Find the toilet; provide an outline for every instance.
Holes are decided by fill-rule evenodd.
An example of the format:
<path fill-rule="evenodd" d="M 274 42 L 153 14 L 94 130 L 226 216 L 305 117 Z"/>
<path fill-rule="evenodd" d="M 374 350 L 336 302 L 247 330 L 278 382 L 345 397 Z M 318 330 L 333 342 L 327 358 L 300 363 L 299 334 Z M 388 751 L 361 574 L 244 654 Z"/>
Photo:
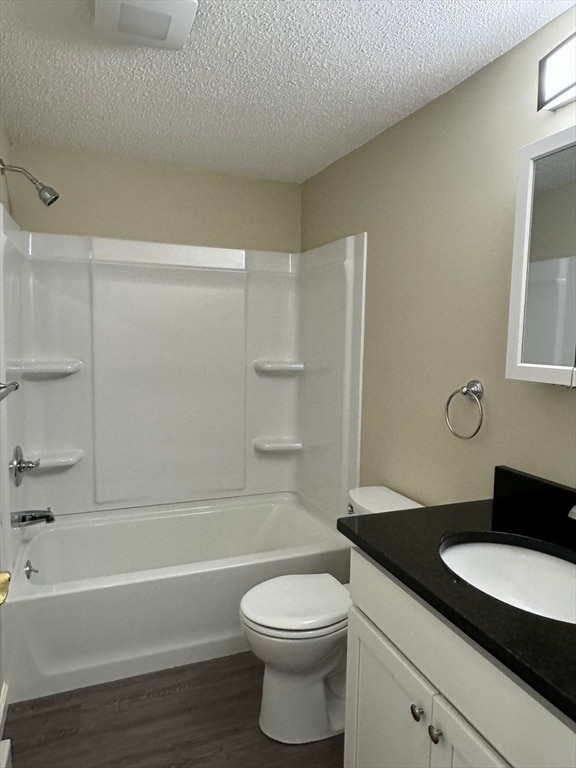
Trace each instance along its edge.
<path fill-rule="evenodd" d="M 265 665 L 259 725 L 263 733 L 277 741 L 289 744 L 301 744 L 325 739 L 343 732 L 345 708 L 346 646 L 348 613 L 351 602 L 347 588 L 328 573 L 286 575 L 267 580 L 249 590 L 240 602 L 240 619 L 250 648 Z M 377 486 L 350 490 L 348 510 L 350 514 L 372 513 L 420 507 L 418 503 L 388 488 Z"/>

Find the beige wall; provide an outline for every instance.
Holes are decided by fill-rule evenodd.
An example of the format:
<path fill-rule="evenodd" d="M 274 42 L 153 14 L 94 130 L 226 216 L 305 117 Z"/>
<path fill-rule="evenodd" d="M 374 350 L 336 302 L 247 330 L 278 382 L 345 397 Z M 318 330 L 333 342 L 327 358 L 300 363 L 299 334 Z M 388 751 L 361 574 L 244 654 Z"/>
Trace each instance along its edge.
<path fill-rule="evenodd" d="M 12 215 L 23 229 L 50 233 L 86 234 L 113 238 L 263 250 L 298 251 L 300 247 L 301 185 L 238 178 L 208 172 L 188 170 L 180 166 L 92 153 L 45 149 L 14 144 L 10 149 L 11 164 L 25 166 L 35 176 L 58 190 L 62 197 L 48 209 L 40 203 L 32 186 L 21 174 L 11 174 L 8 180 Z"/>
<path fill-rule="evenodd" d="M 367 301 L 361 483 L 384 483 L 429 504 L 491 496 L 494 464 L 503 464 L 576 486 L 576 390 L 504 379 L 518 148 L 576 122 L 574 104 L 554 113 L 535 113 L 538 60 L 575 30 L 572 10 L 464 83 L 308 181 L 303 188 L 303 247 L 307 249 L 348 234 L 368 231 Z M 452 437 L 444 422 L 444 405 L 451 392 L 477 376 L 485 384 L 485 424 L 477 437 L 467 442 Z M 455 398 L 454 420 L 463 431 L 469 428 L 468 416 L 475 416 L 474 406 L 459 395 Z"/>

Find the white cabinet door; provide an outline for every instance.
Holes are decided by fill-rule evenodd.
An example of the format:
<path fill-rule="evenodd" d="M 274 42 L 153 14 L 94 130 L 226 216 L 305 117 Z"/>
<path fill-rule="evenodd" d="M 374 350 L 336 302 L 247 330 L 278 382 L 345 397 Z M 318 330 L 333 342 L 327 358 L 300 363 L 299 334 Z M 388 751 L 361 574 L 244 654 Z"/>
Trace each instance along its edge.
<path fill-rule="evenodd" d="M 431 768 L 508 768 L 508 765 L 499 754 L 492 749 L 450 704 L 441 694 L 434 698 L 432 718 L 432 728 L 442 732 L 437 735 L 437 744 L 431 741 L 430 762 Z"/>
<path fill-rule="evenodd" d="M 509 764 L 487 744 L 462 716 L 369 620 L 353 606 L 349 617 L 345 756 L 344 763 L 347 768 L 451 768 L 509 768 Z"/>
<path fill-rule="evenodd" d="M 437 692 L 393 646 L 356 609 L 352 608 L 349 622 L 346 732 L 345 743 L 345 765 L 351 768 L 428 768 L 431 743 L 427 730 L 431 720 L 433 697 Z"/>

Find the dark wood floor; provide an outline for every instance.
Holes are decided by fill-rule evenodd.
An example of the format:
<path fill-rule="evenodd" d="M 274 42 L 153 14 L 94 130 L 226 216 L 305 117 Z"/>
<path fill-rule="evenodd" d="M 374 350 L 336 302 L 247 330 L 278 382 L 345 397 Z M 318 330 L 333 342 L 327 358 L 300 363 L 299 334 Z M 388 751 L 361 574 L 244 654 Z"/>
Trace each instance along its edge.
<path fill-rule="evenodd" d="M 343 760 L 343 737 L 339 736 L 323 741 L 305 745 L 284 745 L 267 738 L 258 728 L 258 724 L 263 666 L 249 651 L 228 657 L 10 705 L 3 736 L 12 740 L 12 768 L 341 768 Z"/>

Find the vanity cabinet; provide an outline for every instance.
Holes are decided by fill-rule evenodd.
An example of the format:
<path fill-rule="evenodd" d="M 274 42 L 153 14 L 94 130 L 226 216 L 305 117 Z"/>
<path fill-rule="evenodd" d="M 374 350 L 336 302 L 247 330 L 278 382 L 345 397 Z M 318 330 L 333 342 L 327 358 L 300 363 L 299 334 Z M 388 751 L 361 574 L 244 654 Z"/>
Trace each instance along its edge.
<path fill-rule="evenodd" d="M 353 603 L 349 621 L 345 746 L 345 768 L 445 768 L 486 768 L 490 766 L 508 766 L 516 768 L 576 768 L 576 735 L 574 726 L 518 679 L 415 594 L 365 554 L 352 549 L 350 590 Z M 437 745 L 429 736 L 441 730 Z"/>
<path fill-rule="evenodd" d="M 349 701 L 346 758 L 345 765 L 351 768 L 504 768 L 509 765 L 490 747 L 427 679 L 365 618 L 352 607 L 349 624 L 348 684 L 357 694 Z"/>

